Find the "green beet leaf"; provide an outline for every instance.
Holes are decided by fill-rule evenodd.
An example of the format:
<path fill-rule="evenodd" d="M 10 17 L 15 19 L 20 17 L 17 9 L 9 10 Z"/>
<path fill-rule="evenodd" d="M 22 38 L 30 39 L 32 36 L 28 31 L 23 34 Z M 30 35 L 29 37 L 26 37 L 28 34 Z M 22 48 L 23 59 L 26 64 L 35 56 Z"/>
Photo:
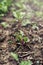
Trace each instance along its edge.
<path fill-rule="evenodd" d="M 18 58 L 18 54 L 11 52 L 11 56 L 17 61 L 20 60 Z"/>
<path fill-rule="evenodd" d="M 20 61 L 22 62 L 18 65 L 32 65 L 32 63 L 29 59 L 28 61 Z"/>

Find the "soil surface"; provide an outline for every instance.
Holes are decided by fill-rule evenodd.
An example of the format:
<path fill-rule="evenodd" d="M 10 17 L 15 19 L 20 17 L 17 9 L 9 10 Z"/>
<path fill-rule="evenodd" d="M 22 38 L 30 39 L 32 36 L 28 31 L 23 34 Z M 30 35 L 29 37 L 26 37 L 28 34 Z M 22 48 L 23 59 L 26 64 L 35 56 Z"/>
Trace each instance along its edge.
<path fill-rule="evenodd" d="M 30 59 L 33 62 L 33 65 L 42 65 L 43 64 L 43 18 L 38 18 L 38 17 L 36 17 L 35 13 L 34 13 L 35 11 L 40 11 L 41 10 L 43 12 L 43 8 L 40 9 L 40 7 L 37 6 L 32 3 L 32 1 L 30 0 L 28 3 L 25 3 L 25 5 L 27 9 L 26 10 L 25 12 L 27 12 L 27 14 L 32 11 L 33 12 L 33 14 L 32 14 L 31 18 L 29 19 L 31 21 L 31 25 L 27 25 L 27 26 L 22 26 L 21 22 L 18 21 L 17 22 L 12 22 L 12 20 L 14 20 L 14 17 L 12 16 L 12 13 L 10 11 L 2 18 L 2 20 L 0 20 L 0 65 L 17 65 L 17 62 L 11 57 L 10 52 L 14 52 L 19 54 L 19 58 L 20 60 L 27 60 Z M 16 32 L 19 32 L 19 30 L 22 30 L 24 32 L 25 36 L 27 36 L 30 40 L 28 43 L 22 45 L 22 43 L 23 41 L 20 42 L 18 43 L 18 42 L 16 42 L 16 38 L 12 35 L 15 34 Z M 3 26 L 1 25 L 1 22 L 5 21 L 4 22 L 7 22 L 9 24 L 9 27 L 6 28 L 3 28 Z M 34 22 L 35 23 L 37 24 L 38 27 L 38 29 L 34 29 L 32 28 L 32 23 Z M 8 43 L 9 42 L 9 40 L 12 40 L 12 44 Z M 37 64 L 37 61 L 39 61 L 39 64 Z M 43 1 L 43 0 L 40 1 Z M 21 44 L 18 44 L 21 43 Z M 25 19 L 26 20 L 26 19 Z M 11 22 L 12 22 L 12 23 Z"/>

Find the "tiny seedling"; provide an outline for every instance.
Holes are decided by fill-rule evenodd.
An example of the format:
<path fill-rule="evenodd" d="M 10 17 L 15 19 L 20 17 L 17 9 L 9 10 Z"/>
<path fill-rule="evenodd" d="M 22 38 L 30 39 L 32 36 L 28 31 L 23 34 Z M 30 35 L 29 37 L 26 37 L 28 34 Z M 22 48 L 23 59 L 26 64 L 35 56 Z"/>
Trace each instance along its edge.
<path fill-rule="evenodd" d="M 16 36 L 16 40 L 20 42 L 22 39 L 22 35 L 20 34 Z"/>
<path fill-rule="evenodd" d="M 20 34 L 23 36 L 24 36 L 24 32 L 21 30 L 19 30 Z"/>
<path fill-rule="evenodd" d="M 2 22 L 1 25 L 5 28 L 9 27 L 9 24 L 5 22 Z"/>
<path fill-rule="evenodd" d="M 26 36 L 25 35 L 23 31 L 21 30 L 19 30 L 19 32 L 14 34 L 14 35 L 16 39 L 16 41 L 20 42 L 22 41 L 26 42 L 25 43 L 30 41 L 30 39 Z"/>
<path fill-rule="evenodd" d="M 23 37 L 23 39 L 25 43 L 30 41 L 31 40 L 27 37 Z"/>
<path fill-rule="evenodd" d="M 32 63 L 29 59 L 28 61 L 20 61 L 22 62 L 18 65 L 32 65 Z"/>
<path fill-rule="evenodd" d="M 22 60 L 20 63 L 19 61 L 19 59 L 18 54 L 11 52 L 11 55 L 14 59 L 15 60 L 18 62 L 19 62 L 19 64 L 20 65 L 32 65 L 32 62 L 29 60 Z"/>
<path fill-rule="evenodd" d="M 18 55 L 18 54 L 11 52 L 11 56 L 17 61 L 19 60 Z"/>
<path fill-rule="evenodd" d="M 8 9 L 11 4 L 11 0 L 1 0 L 0 3 L 0 14 L 1 16 L 5 14 L 8 10 Z"/>
<path fill-rule="evenodd" d="M 25 14 L 24 10 L 26 10 L 26 8 L 24 4 L 22 4 L 24 3 L 20 1 L 15 3 L 14 4 L 15 8 L 12 9 L 12 13 L 15 18 L 16 18 L 20 23 L 23 18 Z"/>
<path fill-rule="evenodd" d="M 18 11 L 13 11 L 13 15 L 17 20 L 21 20 L 23 17 L 25 13 L 20 11 L 21 10 L 16 10 Z"/>
<path fill-rule="evenodd" d="M 21 41 L 24 34 L 23 31 L 19 30 L 19 32 L 16 32 L 14 35 L 14 36 L 16 39 L 16 41 L 20 42 Z"/>
<path fill-rule="evenodd" d="M 14 42 L 12 40 L 8 40 L 8 43 L 11 44 Z"/>
<path fill-rule="evenodd" d="M 36 23 L 33 23 L 32 25 L 32 29 L 37 29 L 38 31 L 39 28 Z"/>
<path fill-rule="evenodd" d="M 16 7 L 18 7 L 20 9 L 24 10 L 26 8 L 24 4 L 21 2 L 17 2 L 15 3 Z"/>
<path fill-rule="evenodd" d="M 27 19 L 26 19 L 22 21 L 22 26 L 25 26 L 29 24 L 30 26 L 31 22 Z"/>

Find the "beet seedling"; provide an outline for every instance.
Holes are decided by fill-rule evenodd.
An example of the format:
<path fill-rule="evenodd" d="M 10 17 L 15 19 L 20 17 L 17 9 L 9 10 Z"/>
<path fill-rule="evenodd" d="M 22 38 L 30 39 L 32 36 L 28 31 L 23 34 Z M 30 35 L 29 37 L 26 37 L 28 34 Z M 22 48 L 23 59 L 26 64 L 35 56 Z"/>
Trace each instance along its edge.
<path fill-rule="evenodd" d="M 18 54 L 11 52 L 11 56 L 17 61 L 19 60 L 18 55 Z"/>
<path fill-rule="evenodd" d="M 16 60 L 18 64 L 19 61 L 19 65 L 32 65 L 32 62 L 29 60 L 24 60 L 23 62 L 23 59 L 20 63 L 19 60 L 18 54 L 11 52 L 11 56 L 15 59 L 13 60 Z"/>
<path fill-rule="evenodd" d="M 2 22 L 1 25 L 5 28 L 9 27 L 9 24 L 5 22 Z"/>
<path fill-rule="evenodd" d="M 20 61 L 22 62 L 18 65 L 32 65 L 32 63 L 29 59 L 28 61 Z"/>
<path fill-rule="evenodd" d="M 8 9 L 11 4 L 12 0 L 1 0 L 0 3 L 0 15 L 3 16 L 1 15 L 5 16 L 4 15 L 8 10 Z"/>

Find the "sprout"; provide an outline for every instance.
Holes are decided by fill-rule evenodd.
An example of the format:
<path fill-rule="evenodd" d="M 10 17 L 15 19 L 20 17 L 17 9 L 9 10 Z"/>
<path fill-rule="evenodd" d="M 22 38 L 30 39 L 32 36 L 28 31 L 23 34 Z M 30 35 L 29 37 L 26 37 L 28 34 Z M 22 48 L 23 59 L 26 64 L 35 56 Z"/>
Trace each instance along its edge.
<path fill-rule="evenodd" d="M 7 22 L 2 22 L 1 25 L 5 28 L 9 27 L 9 24 L 5 23 Z"/>
<path fill-rule="evenodd" d="M 27 20 L 23 20 L 22 25 L 23 26 L 25 26 L 29 24 L 30 26 L 31 23 L 28 19 Z"/>
<path fill-rule="evenodd" d="M 13 11 L 13 15 L 17 20 L 21 20 L 23 17 L 25 13 L 20 11 L 21 10 L 16 10 L 18 11 Z"/>
<path fill-rule="evenodd" d="M 21 30 L 19 30 L 21 35 L 24 36 L 24 32 Z"/>
<path fill-rule="evenodd" d="M 32 65 L 32 63 L 29 59 L 28 61 L 20 61 L 22 62 L 18 65 Z"/>
<path fill-rule="evenodd" d="M 11 56 L 17 61 L 20 60 L 18 58 L 18 54 L 11 52 Z"/>
<path fill-rule="evenodd" d="M 1 0 L 0 3 L 0 15 L 1 15 L 7 12 L 8 11 L 8 7 L 11 5 L 11 1 L 13 0 Z"/>
<path fill-rule="evenodd" d="M 33 23 L 32 27 L 33 29 L 37 29 L 38 31 L 39 28 L 36 23 Z"/>
<path fill-rule="evenodd" d="M 12 40 L 8 40 L 8 43 L 11 44 L 14 42 Z"/>
<path fill-rule="evenodd" d="M 24 42 L 29 42 L 31 40 L 27 37 L 23 37 Z"/>

